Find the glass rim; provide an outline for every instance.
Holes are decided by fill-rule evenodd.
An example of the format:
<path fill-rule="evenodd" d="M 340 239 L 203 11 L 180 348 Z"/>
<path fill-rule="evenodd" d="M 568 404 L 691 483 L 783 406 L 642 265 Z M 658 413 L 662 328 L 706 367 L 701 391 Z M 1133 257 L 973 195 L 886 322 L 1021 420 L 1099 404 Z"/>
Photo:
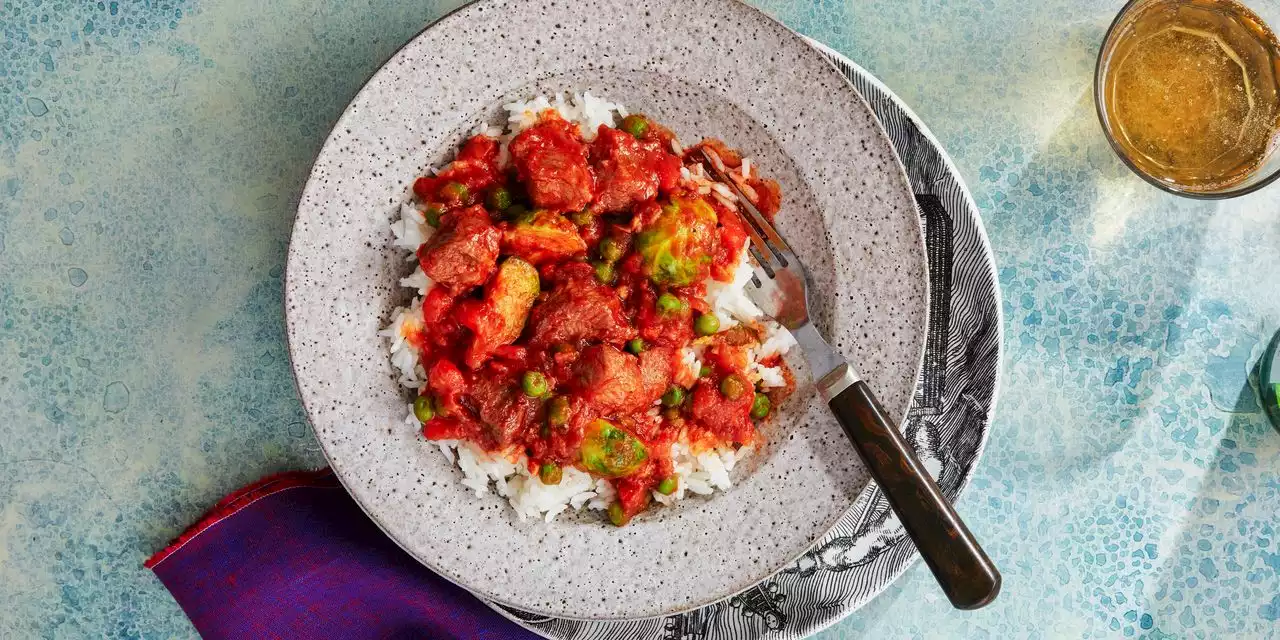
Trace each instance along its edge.
<path fill-rule="evenodd" d="M 1158 179 L 1139 168 L 1128 156 L 1113 135 L 1109 126 L 1105 108 L 1103 66 L 1104 60 L 1109 59 L 1108 50 L 1118 28 L 1136 5 L 1160 0 L 1128 0 L 1116 15 L 1104 35 L 1095 65 L 1094 84 L 1094 101 L 1096 113 L 1105 138 L 1115 154 L 1129 170 L 1148 183 L 1170 194 L 1197 200 L 1224 200 L 1253 193 L 1271 184 L 1280 178 L 1280 166 L 1251 184 L 1214 191 L 1196 191 L 1180 188 L 1175 185 Z M 1277 143 L 1273 141 L 1272 148 L 1267 154 L 1280 153 Z"/>

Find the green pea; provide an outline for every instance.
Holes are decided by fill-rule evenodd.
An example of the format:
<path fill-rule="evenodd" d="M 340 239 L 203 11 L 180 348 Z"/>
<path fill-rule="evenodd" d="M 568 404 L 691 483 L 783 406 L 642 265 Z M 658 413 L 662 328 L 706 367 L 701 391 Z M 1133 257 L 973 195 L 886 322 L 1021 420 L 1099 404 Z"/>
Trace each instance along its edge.
<path fill-rule="evenodd" d="M 424 211 L 424 217 L 428 225 L 435 228 L 440 226 L 441 218 L 445 211 L 444 206 L 438 203 L 429 203 Z"/>
<path fill-rule="evenodd" d="M 720 322 L 714 314 L 710 313 L 701 314 L 695 321 L 694 326 L 695 333 L 699 336 L 709 336 L 717 333 L 720 327 Z"/>
<path fill-rule="evenodd" d="M 535 398 L 543 397 L 548 391 L 548 382 L 546 378 L 542 373 L 535 371 L 528 371 L 524 373 L 521 381 L 523 390 L 526 395 Z"/>
<path fill-rule="evenodd" d="M 539 477 L 543 484 L 552 485 L 557 485 L 562 481 L 563 472 L 560 466 L 553 462 L 544 462 L 539 469 Z"/>
<path fill-rule="evenodd" d="M 507 188 L 500 186 L 491 190 L 488 194 L 486 199 L 486 203 L 490 210 L 496 212 L 501 212 L 512 206 L 513 200 L 511 193 Z"/>
<path fill-rule="evenodd" d="M 595 219 L 589 209 L 584 209 L 584 210 L 570 214 L 568 216 L 571 222 L 580 227 L 588 225 Z"/>
<path fill-rule="evenodd" d="M 767 417 L 771 410 L 771 402 L 767 395 L 760 393 L 756 393 L 750 411 L 750 416 L 754 419 L 761 420 Z"/>
<path fill-rule="evenodd" d="M 709 377 L 713 372 L 712 367 L 705 365 L 701 365 L 699 372 L 699 377 Z"/>
<path fill-rule="evenodd" d="M 678 407 L 684 401 L 685 391 L 681 387 L 673 385 L 665 392 L 661 398 L 662 405 L 666 407 Z"/>
<path fill-rule="evenodd" d="M 613 284 L 616 278 L 616 273 L 614 268 L 610 263 L 599 261 L 594 264 L 595 274 L 598 280 L 605 284 Z"/>
<path fill-rule="evenodd" d="M 610 236 L 601 239 L 598 249 L 599 254 L 602 259 L 608 262 L 616 262 L 622 258 L 624 251 L 622 243 Z"/>
<path fill-rule="evenodd" d="M 645 342 L 639 338 L 630 340 L 626 343 L 625 348 L 627 352 L 637 355 L 644 351 L 646 347 Z"/>
<path fill-rule="evenodd" d="M 663 418 L 673 425 L 678 427 L 684 421 L 678 408 L 671 407 L 663 410 L 662 414 Z"/>
<path fill-rule="evenodd" d="M 459 182 L 449 182 L 444 185 L 439 192 L 441 196 L 455 203 L 464 203 L 468 201 L 470 197 L 469 189 L 463 184 Z"/>
<path fill-rule="evenodd" d="M 418 421 L 424 424 L 434 418 L 436 413 L 433 404 L 432 397 L 425 395 L 420 395 L 413 401 L 413 412 Z"/>
<path fill-rule="evenodd" d="M 557 426 L 567 424 L 569 419 L 569 404 L 567 399 L 562 396 L 556 396 L 549 401 L 547 407 L 547 420 L 549 424 Z"/>
<path fill-rule="evenodd" d="M 633 136 L 638 139 L 643 138 L 649 128 L 649 122 L 642 116 L 633 114 L 625 117 L 622 122 L 622 129 Z"/>
<path fill-rule="evenodd" d="M 611 523 L 617 527 L 623 527 L 629 520 L 622 506 L 618 501 L 610 504 L 607 512 Z"/>
<path fill-rule="evenodd" d="M 727 398 L 733 400 L 740 398 L 747 390 L 747 385 L 739 375 L 731 375 L 724 378 L 720 384 L 720 392 Z"/>
<path fill-rule="evenodd" d="M 518 223 L 527 223 L 532 222 L 534 215 L 527 207 L 521 204 L 511 204 L 503 213 L 507 218 Z"/>
<path fill-rule="evenodd" d="M 665 495 L 670 495 L 675 492 L 678 486 L 678 479 L 674 476 L 669 476 L 661 480 L 657 487 L 658 493 Z"/>
<path fill-rule="evenodd" d="M 659 312 L 665 315 L 670 315 L 681 312 L 685 309 L 686 304 L 676 296 L 670 293 L 662 293 L 657 300 L 657 308 Z"/>

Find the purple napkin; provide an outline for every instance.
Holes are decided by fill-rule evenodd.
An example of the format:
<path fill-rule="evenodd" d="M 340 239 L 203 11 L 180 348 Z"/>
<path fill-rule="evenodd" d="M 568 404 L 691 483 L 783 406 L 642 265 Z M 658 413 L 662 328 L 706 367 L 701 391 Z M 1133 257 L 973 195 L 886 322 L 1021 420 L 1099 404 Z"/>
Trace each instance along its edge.
<path fill-rule="evenodd" d="M 538 637 L 497 614 L 466 591 L 431 572 L 401 550 L 363 513 L 328 469 L 312 472 L 293 472 L 270 477 L 227 496 L 179 539 L 144 563 L 160 579 L 205 639 L 278 638 L 282 639 L 353 638 L 411 638 L 525 640 Z"/>

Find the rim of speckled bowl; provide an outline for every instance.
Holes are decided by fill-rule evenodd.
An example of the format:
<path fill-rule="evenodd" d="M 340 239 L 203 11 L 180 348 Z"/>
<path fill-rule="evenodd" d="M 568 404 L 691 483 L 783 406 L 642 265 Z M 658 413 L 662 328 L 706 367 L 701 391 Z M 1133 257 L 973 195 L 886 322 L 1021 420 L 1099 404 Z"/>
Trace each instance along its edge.
<path fill-rule="evenodd" d="M 732 588 L 719 592 L 699 595 L 696 599 L 678 606 L 640 611 L 623 615 L 600 614 L 593 612 L 571 612 L 543 607 L 527 602 L 511 599 L 476 586 L 475 581 L 443 568 L 425 558 L 390 529 L 379 513 L 379 509 L 365 503 L 366 497 L 344 473 L 332 443 L 323 437 L 317 423 L 314 402 L 309 402 L 302 374 L 298 367 L 299 350 L 296 319 L 290 311 L 295 285 L 295 261 L 305 260 L 296 254 L 298 231 L 295 223 L 295 232 L 290 246 L 288 270 L 285 277 L 287 335 L 296 384 L 309 418 L 325 453 L 336 473 L 358 504 L 385 533 L 408 553 L 448 579 L 493 601 L 535 612 L 580 619 L 630 619 L 690 610 L 709 602 L 728 597 L 741 590 L 750 588 L 759 577 L 754 575 L 737 581 Z M 847 91 L 847 96 L 865 112 L 867 126 L 855 127 L 883 150 L 887 150 L 888 168 L 883 169 L 883 179 L 892 184 L 892 188 L 882 193 L 896 192 L 902 196 L 903 214 L 915 215 L 915 207 L 903 168 L 894 153 L 886 135 L 862 98 L 830 62 L 814 52 L 795 34 L 752 7 L 727 1 L 720 4 L 727 12 L 731 6 L 737 11 L 746 10 L 746 19 L 762 20 L 760 27 L 774 26 L 788 34 L 798 48 L 818 56 L 811 59 L 822 71 L 809 67 L 815 73 L 824 74 Z M 397 51 L 370 79 L 355 97 L 336 125 L 321 151 L 303 193 L 298 220 L 303 220 L 307 194 L 311 191 L 316 180 L 316 169 L 320 167 L 331 149 L 339 130 L 349 123 L 352 110 L 388 66 L 400 58 L 442 21 L 480 5 L 491 8 L 502 3 L 498 0 L 487 0 L 458 8 L 430 25 Z M 826 523 L 804 545 L 777 559 L 763 575 L 792 561 L 833 527 L 843 513 L 843 509 L 833 513 Z M 911 360 L 914 364 L 913 374 L 918 374 L 923 356 L 923 330 L 928 304 L 918 304 L 919 316 L 917 327 L 921 329 L 915 337 Z M 923 262 L 923 241 L 917 219 L 912 226 L 914 233 L 910 246 L 902 245 L 914 259 L 911 263 L 918 268 Z M 927 278 L 919 277 L 915 293 L 922 302 L 927 301 Z M 712 500 L 728 501 L 734 499 L 724 494 L 717 494 Z M 908 399 L 914 388 L 916 375 L 912 375 L 907 394 Z M 903 401 L 900 413 L 905 414 L 907 403 Z M 671 6 L 666 0 L 661 0 L 655 4 Z M 856 491 L 847 501 L 852 504 Z M 508 509 L 504 500 L 501 508 Z"/>

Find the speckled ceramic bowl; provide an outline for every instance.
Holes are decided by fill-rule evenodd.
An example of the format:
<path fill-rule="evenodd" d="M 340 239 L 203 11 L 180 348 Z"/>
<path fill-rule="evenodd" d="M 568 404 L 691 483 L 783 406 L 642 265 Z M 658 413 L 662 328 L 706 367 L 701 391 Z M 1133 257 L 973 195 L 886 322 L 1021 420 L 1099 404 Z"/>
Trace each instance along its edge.
<path fill-rule="evenodd" d="M 869 481 L 852 448 L 809 384 L 803 362 L 791 361 L 804 385 L 776 418 L 768 446 L 739 468 L 731 491 L 654 510 L 620 530 L 591 517 L 520 523 L 501 497 L 476 497 L 459 483 L 460 473 L 404 421 L 408 399 L 396 383 L 378 329 L 406 296 L 396 282 L 412 269 L 391 246 L 389 224 L 414 178 L 446 157 L 469 129 L 481 120 L 498 121 L 502 103 L 542 93 L 586 90 L 657 118 L 687 141 L 713 135 L 740 149 L 783 186 L 784 204 L 778 225 L 810 269 L 815 318 L 834 344 L 857 364 L 892 414 L 905 414 L 923 354 L 927 291 L 926 264 L 918 219 L 906 177 L 870 110 L 836 70 L 798 36 L 750 7 L 728 0 L 605 0 L 573 3 L 494 1 L 471 4 L 435 23 L 394 56 L 369 82 L 341 117 L 317 160 L 301 200 L 289 253 L 286 293 L 289 344 L 298 386 L 313 426 L 335 471 L 366 512 L 404 549 L 440 574 L 487 598 L 532 612 L 562 617 L 613 619 L 655 616 L 704 605 L 751 586 L 803 552 L 835 523 Z"/>

